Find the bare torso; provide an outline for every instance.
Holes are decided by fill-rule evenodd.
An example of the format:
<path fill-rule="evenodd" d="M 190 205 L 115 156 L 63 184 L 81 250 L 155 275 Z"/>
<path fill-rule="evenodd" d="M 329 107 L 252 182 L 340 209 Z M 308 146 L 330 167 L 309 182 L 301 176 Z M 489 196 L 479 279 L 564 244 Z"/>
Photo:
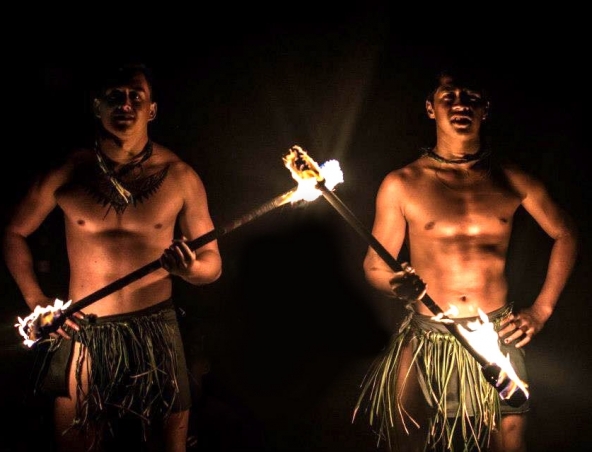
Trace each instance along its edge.
<path fill-rule="evenodd" d="M 466 317 L 478 315 L 477 307 L 488 313 L 506 304 L 507 284 L 505 273 L 505 263 L 512 227 L 513 216 L 521 202 L 520 196 L 511 186 L 504 171 L 491 171 L 488 165 L 470 167 L 443 165 L 427 157 L 423 157 L 396 173 L 406 184 L 399 202 L 408 227 L 410 262 L 417 273 L 427 284 L 429 296 L 446 312 L 452 307 L 459 309 L 457 313 L 450 316 Z M 434 314 L 420 302 L 416 308 L 421 313 L 428 315 Z"/>
<path fill-rule="evenodd" d="M 156 145 L 153 156 L 143 164 L 140 180 L 145 180 L 155 174 L 143 196 L 133 205 L 129 205 L 119 214 L 110 204 L 104 206 L 94 190 L 89 190 L 83 178 L 81 183 L 65 184 L 56 192 L 56 200 L 64 214 L 67 249 L 70 266 L 69 297 L 75 302 L 104 287 L 116 280 L 159 258 L 173 240 L 175 221 L 183 206 L 183 198 L 178 189 L 182 186 L 179 178 L 185 164 L 166 149 Z M 131 312 L 156 304 L 170 297 L 172 288 L 170 275 L 164 269 L 158 269 L 88 306 L 82 312 L 95 314 L 99 316 Z M 81 155 L 69 177 L 72 181 L 81 167 L 90 166 L 96 168 L 94 152 Z"/>

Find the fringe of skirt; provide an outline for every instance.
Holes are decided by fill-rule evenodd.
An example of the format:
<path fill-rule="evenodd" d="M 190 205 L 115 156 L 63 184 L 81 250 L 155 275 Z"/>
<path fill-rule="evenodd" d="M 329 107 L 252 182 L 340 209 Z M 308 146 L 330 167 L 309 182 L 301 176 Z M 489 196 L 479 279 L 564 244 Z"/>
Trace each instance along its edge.
<path fill-rule="evenodd" d="M 396 383 L 400 368 L 400 358 L 403 347 L 413 344 L 413 356 L 410 368 L 414 366 L 423 377 L 427 389 L 424 393 L 427 402 L 434 410 L 430 419 L 425 442 L 425 450 L 443 450 L 454 452 L 456 435 L 462 435 L 463 451 L 484 450 L 489 444 L 491 432 L 496 429 L 501 420 L 499 394 L 486 379 L 479 364 L 466 348 L 449 333 L 426 330 L 413 325 L 412 313 L 386 348 L 371 365 L 361 385 L 362 390 L 354 410 L 354 421 L 358 414 L 363 412 L 368 418 L 370 425 L 378 435 L 378 442 L 386 441 L 392 450 L 396 450 L 395 417 L 399 417 L 406 429 L 409 423 L 420 426 L 406 409 L 400 398 L 401 389 L 407 384 L 418 384 L 417 380 L 410 383 L 406 374 L 401 383 L 401 388 L 397 388 Z M 448 384 L 458 384 L 458 407 L 451 416 L 446 396 Z"/>
<path fill-rule="evenodd" d="M 76 365 L 77 395 L 77 408 L 75 420 L 71 428 L 76 428 L 94 438 L 93 447 L 98 447 L 106 434 L 112 433 L 113 421 L 130 416 L 140 420 L 145 441 L 149 426 L 154 420 L 163 421 L 168 418 L 179 391 L 176 374 L 177 358 L 174 346 L 175 331 L 165 317 L 166 311 L 146 316 L 130 317 L 123 321 L 90 323 L 76 333 L 76 339 L 82 346 Z M 88 375 L 88 384 L 83 386 L 82 379 L 83 371 Z"/>

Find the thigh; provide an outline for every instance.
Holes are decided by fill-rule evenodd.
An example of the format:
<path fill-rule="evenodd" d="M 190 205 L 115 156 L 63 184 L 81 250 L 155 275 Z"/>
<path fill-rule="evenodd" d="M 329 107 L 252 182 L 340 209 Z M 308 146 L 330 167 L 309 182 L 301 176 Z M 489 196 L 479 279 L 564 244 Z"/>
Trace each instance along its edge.
<path fill-rule="evenodd" d="M 524 452 L 527 450 L 525 437 L 527 421 L 527 414 L 509 414 L 502 417 L 500 427 L 493 432 L 491 438 L 491 452 Z"/>
<path fill-rule="evenodd" d="M 89 445 L 85 439 L 85 436 L 76 428 L 69 429 L 72 425 L 76 416 L 77 392 L 76 367 L 80 356 L 81 344 L 76 341 L 67 372 L 67 383 L 68 395 L 56 397 L 54 403 L 54 428 L 56 444 L 58 445 L 58 450 L 66 450 L 70 451 L 83 450 L 88 450 Z M 86 363 L 83 362 L 81 368 L 82 387 L 85 392 L 88 386 L 87 384 Z"/>
<path fill-rule="evenodd" d="M 164 426 L 165 452 L 185 452 L 187 445 L 186 445 L 188 433 L 189 410 L 185 410 L 179 412 L 171 413 Z"/>
<path fill-rule="evenodd" d="M 412 344 L 408 343 L 401 351 L 400 359 L 395 382 L 395 391 L 397 403 L 397 413 L 395 413 L 396 450 L 407 451 L 423 450 L 427 439 L 429 422 L 432 411 L 425 397 L 420 380 L 420 375 L 413 359 L 414 351 Z"/>

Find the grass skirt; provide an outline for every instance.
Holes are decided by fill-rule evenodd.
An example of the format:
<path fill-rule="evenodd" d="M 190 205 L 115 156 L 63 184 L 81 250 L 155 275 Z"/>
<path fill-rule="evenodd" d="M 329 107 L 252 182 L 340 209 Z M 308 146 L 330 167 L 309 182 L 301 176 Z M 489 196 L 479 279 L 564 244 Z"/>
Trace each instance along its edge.
<path fill-rule="evenodd" d="M 180 388 L 188 389 L 186 369 L 175 309 L 169 300 L 147 309 L 129 314 L 95 318 L 88 317 L 80 323 L 80 331 L 73 333 L 73 339 L 83 346 L 76 362 L 76 395 L 77 403 L 76 416 L 72 426 L 90 437 L 95 436 L 95 447 L 104 439 L 112 436 L 117 420 L 134 418 L 141 424 L 143 439 L 147 439 L 149 428 L 153 423 L 165 422 L 171 412 L 186 408 L 183 395 L 179 401 Z M 54 348 L 71 346 L 70 342 L 59 338 Z M 83 387 L 82 380 L 83 373 L 88 375 L 88 385 Z"/>
<path fill-rule="evenodd" d="M 378 433 L 378 441 L 386 440 L 392 450 L 396 450 L 395 416 L 399 416 L 406 430 L 408 425 L 417 423 L 406 409 L 400 397 L 401 388 L 418 383 L 431 413 L 425 441 L 425 449 L 454 451 L 454 440 L 461 435 L 464 450 L 482 450 L 488 445 L 490 432 L 498 426 L 501 419 L 502 404 L 507 413 L 513 410 L 501 399 L 500 395 L 483 375 L 481 366 L 473 356 L 448 330 L 441 322 L 433 321 L 430 317 L 411 313 L 387 346 L 370 367 L 361 385 L 362 390 L 354 411 L 354 421 L 359 412 L 367 415 L 371 426 Z M 409 345 L 413 348 L 412 361 L 409 367 L 417 371 L 418 381 L 408 381 L 408 374 L 403 376 L 400 389 L 396 383 L 400 370 L 400 358 L 404 347 Z M 508 351 L 520 378 L 526 382 L 526 371 L 523 360 L 523 350 L 500 345 L 501 352 Z M 500 320 L 511 312 L 511 305 L 487 315 L 498 332 Z M 520 413 L 527 411 L 527 405 L 512 411 Z"/>

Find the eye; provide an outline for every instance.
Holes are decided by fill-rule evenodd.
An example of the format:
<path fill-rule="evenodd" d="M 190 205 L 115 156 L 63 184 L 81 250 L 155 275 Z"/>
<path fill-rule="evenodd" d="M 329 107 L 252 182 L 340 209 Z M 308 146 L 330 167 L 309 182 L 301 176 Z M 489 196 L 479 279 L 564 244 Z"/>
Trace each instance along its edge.
<path fill-rule="evenodd" d="M 140 104 L 144 102 L 146 98 L 145 93 L 141 91 L 130 91 L 129 96 L 130 101 L 136 105 Z"/>
<path fill-rule="evenodd" d="M 124 102 L 125 98 L 125 94 L 121 91 L 117 90 L 113 90 L 107 93 L 106 92 L 105 100 L 108 105 L 112 106 L 117 105 Z"/>
<path fill-rule="evenodd" d="M 478 92 L 469 90 L 464 93 L 467 101 L 473 104 L 479 104 L 483 103 L 482 95 Z"/>
<path fill-rule="evenodd" d="M 484 102 L 480 95 L 473 96 L 473 95 L 468 97 L 468 101 L 473 105 L 478 106 L 480 106 L 484 104 Z"/>

